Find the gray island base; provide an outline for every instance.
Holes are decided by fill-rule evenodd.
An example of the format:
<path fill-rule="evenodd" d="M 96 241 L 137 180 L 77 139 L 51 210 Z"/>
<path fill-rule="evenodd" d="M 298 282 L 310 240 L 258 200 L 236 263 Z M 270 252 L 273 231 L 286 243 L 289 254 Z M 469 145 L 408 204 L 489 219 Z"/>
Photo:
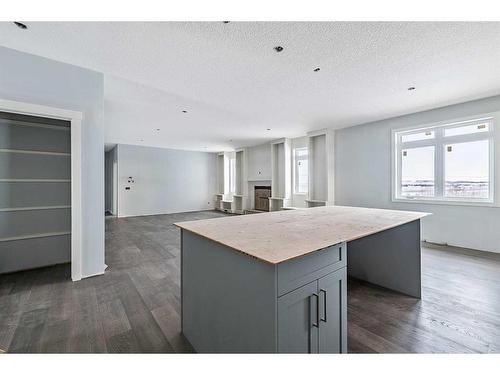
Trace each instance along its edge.
<path fill-rule="evenodd" d="M 333 206 L 293 211 L 281 211 L 272 213 L 177 223 L 181 230 L 181 270 L 182 332 L 198 353 L 347 353 L 347 275 L 419 298 L 421 292 L 420 265 L 420 220 L 426 213 Z"/>

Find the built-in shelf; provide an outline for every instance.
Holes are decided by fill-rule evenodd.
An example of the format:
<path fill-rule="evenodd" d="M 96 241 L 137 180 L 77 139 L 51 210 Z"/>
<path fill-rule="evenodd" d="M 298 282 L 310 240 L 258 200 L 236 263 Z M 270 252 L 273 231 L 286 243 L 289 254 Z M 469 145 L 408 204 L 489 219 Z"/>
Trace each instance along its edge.
<path fill-rule="evenodd" d="M 43 128 L 61 131 L 70 131 L 70 127 L 68 126 L 55 125 L 38 123 L 29 122 L 20 120 L 8 119 L 0 119 L 0 123 L 3 123 L 9 125 L 25 126 L 30 127 L 34 127 Z"/>
<path fill-rule="evenodd" d="M 49 237 L 58 236 L 69 235 L 72 233 L 68 231 L 66 232 L 54 232 L 40 233 L 28 235 L 17 236 L 0 238 L 0 242 L 16 241 L 21 240 Z"/>
<path fill-rule="evenodd" d="M 0 210 L 1 219 L 0 250 L 0 273 L 14 272 L 38 267 L 67 262 L 71 252 L 71 184 L 71 122 L 68 121 L 4 111 L 0 113 L 0 127 L 2 131 L 0 150 L 0 157 L 6 166 L 1 170 L 0 187 L 2 192 Z"/>
<path fill-rule="evenodd" d="M 69 209 L 72 207 L 68 205 L 65 206 L 49 206 L 29 207 L 24 207 L 4 208 L 0 208 L 0 212 L 5 212 L 24 211 L 47 210 L 60 209 Z"/>
<path fill-rule="evenodd" d="M 3 153 L 12 153 L 29 154 L 42 155 L 63 156 L 71 156 L 71 153 L 59 152 L 46 151 L 28 150 L 24 150 L 8 149 L 0 148 L 0 152 Z"/>
<path fill-rule="evenodd" d="M 29 183 L 39 183 L 37 182 L 46 183 L 53 183 L 55 182 L 68 183 L 72 181 L 69 179 L 0 179 L 0 182 L 10 182 Z"/>
<path fill-rule="evenodd" d="M 245 206 L 244 202 L 245 202 L 244 196 L 240 195 L 233 195 L 233 200 L 231 209 L 233 213 L 238 214 L 244 214 L 245 212 Z"/>
<path fill-rule="evenodd" d="M 232 200 L 222 200 L 221 203 L 221 210 L 225 212 L 232 212 Z"/>
<path fill-rule="evenodd" d="M 215 198 L 214 207 L 216 210 L 221 210 L 222 208 L 222 202 L 223 194 L 215 194 Z"/>
<path fill-rule="evenodd" d="M 286 206 L 285 203 L 286 200 L 284 198 L 278 197 L 269 197 L 269 207 L 270 211 L 277 211 L 281 210 Z"/>
<path fill-rule="evenodd" d="M 326 201 L 318 200 L 310 200 L 306 199 L 305 201 L 308 208 L 315 207 L 319 207 L 328 205 Z"/>

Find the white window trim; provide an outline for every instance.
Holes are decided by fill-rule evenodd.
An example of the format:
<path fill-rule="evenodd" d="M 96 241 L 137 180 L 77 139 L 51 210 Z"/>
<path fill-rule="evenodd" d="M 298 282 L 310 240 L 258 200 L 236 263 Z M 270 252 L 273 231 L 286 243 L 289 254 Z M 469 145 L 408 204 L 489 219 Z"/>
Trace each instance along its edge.
<path fill-rule="evenodd" d="M 293 194 L 296 195 L 301 195 L 306 196 L 308 193 L 308 191 L 304 192 L 299 192 L 298 189 L 297 167 L 296 149 L 297 150 L 304 150 L 302 149 L 308 150 L 308 152 L 307 159 L 309 163 L 309 150 L 307 146 L 303 146 L 305 147 L 297 147 L 293 149 Z M 301 158 L 302 161 L 306 158 Z M 308 185 L 308 189 L 309 191 L 309 187 Z"/>
<path fill-rule="evenodd" d="M 495 171 L 500 165 L 500 153 L 498 150 L 500 146 L 500 132 L 497 128 L 497 120 L 500 116 L 500 112 L 494 112 L 466 117 L 451 120 L 412 126 L 403 128 L 391 129 L 391 194 L 392 202 L 403 203 L 433 204 L 446 205 L 496 207 L 500 207 L 499 191 L 498 186 L 500 186 L 500 173 L 495 173 Z M 396 141 L 397 134 L 403 132 L 407 134 L 412 131 L 419 132 L 433 127 L 436 132 L 443 131 L 444 127 L 449 127 L 455 125 L 458 127 L 467 122 L 476 121 L 487 120 L 491 123 L 492 132 L 452 136 L 444 138 L 442 142 L 436 143 L 435 139 L 424 140 L 411 142 L 412 146 L 406 145 L 405 148 L 431 145 L 436 146 L 435 153 L 435 158 L 442 158 L 443 153 L 439 151 L 439 146 L 452 143 L 459 143 L 463 141 L 467 141 L 486 139 L 490 140 L 489 150 L 490 154 L 490 198 L 486 199 L 452 198 L 448 198 L 441 196 L 434 198 L 405 198 L 400 196 L 399 192 L 400 186 L 398 177 L 400 174 L 401 163 L 398 163 L 399 157 Z M 438 180 L 444 176 L 443 171 L 444 164 L 439 159 L 435 164 L 435 185 L 438 190 L 442 185 Z M 490 134 L 489 138 L 486 134 Z"/>

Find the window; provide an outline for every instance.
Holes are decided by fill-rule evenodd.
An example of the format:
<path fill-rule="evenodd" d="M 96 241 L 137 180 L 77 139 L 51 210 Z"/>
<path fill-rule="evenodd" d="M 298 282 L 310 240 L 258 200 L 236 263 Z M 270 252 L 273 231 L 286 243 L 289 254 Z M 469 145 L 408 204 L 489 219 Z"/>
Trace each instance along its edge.
<path fill-rule="evenodd" d="M 294 151 L 294 194 L 306 194 L 308 191 L 308 148 L 295 148 Z"/>
<path fill-rule="evenodd" d="M 461 197 L 487 199 L 489 195 L 489 143 L 487 139 L 478 141 L 450 144 L 445 145 L 444 176 L 445 189 L 444 193 L 445 197 Z"/>
<path fill-rule="evenodd" d="M 425 131 L 423 132 L 414 133 L 406 134 L 402 134 L 401 139 L 402 143 L 408 142 L 434 138 L 435 133 L 433 132 L 435 131 Z"/>
<path fill-rule="evenodd" d="M 494 131 L 492 118 L 487 118 L 412 130 L 394 132 L 394 189 L 393 197 L 397 200 L 415 200 L 493 203 L 493 147 Z"/>
<path fill-rule="evenodd" d="M 435 150 L 434 146 L 427 146 L 402 150 L 401 196 L 408 197 L 431 197 L 435 196 L 435 177 L 434 168 Z"/>
<path fill-rule="evenodd" d="M 229 158 L 229 187 L 230 193 L 235 193 L 236 179 L 236 170 L 235 166 L 236 164 L 236 160 L 235 158 L 231 158 L 230 160 Z"/>

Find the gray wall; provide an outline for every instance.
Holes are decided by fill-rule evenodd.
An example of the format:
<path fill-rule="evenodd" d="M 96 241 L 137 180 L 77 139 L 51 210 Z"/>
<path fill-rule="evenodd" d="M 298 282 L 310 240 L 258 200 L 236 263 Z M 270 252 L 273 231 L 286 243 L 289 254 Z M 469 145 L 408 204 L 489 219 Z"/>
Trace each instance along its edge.
<path fill-rule="evenodd" d="M 197 152 L 118 144 L 118 217 L 129 216 L 161 214 L 209 209 L 213 209 L 213 203 L 216 190 L 216 154 L 211 153 Z M 128 183 L 128 177 L 133 177 L 134 183 Z M 130 186 L 130 191 L 124 188 Z"/>
<path fill-rule="evenodd" d="M 82 133 L 82 234 L 82 271 L 83 277 L 100 273 L 104 271 L 104 163 L 103 89 L 103 74 L 67 64 L 5 48 L 0 47 L 0 98 L 78 111 L 83 112 Z"/>
<path fill-rule="evenodd" d="M 261 145 L 250 147 L 247 148 L 247 168 L 248 180 L 271 180 L 271 148 L 270 143 L 266 143 Z"/>
<path fill-rule="evenodd" d="M 391 201 L 391 129 L 397 129 L 411 126 L 420 125 L 491 112 L 500 111 L 500 96 L 469 102 L 348 128 L 337 130 L 335 144 L 335 194 L 336 204 L 343 205 L 423 211 L 435 214 L 422 220 L 422 238 L 434 242 L 444 242 L 457 246 L 496 252 L 500 252 L 500 209 L 495 207 L 481 207 L 411 203 L 395 203 Z M 496 175 L 499 175 L 498 151 L 496 157 Z"/>

